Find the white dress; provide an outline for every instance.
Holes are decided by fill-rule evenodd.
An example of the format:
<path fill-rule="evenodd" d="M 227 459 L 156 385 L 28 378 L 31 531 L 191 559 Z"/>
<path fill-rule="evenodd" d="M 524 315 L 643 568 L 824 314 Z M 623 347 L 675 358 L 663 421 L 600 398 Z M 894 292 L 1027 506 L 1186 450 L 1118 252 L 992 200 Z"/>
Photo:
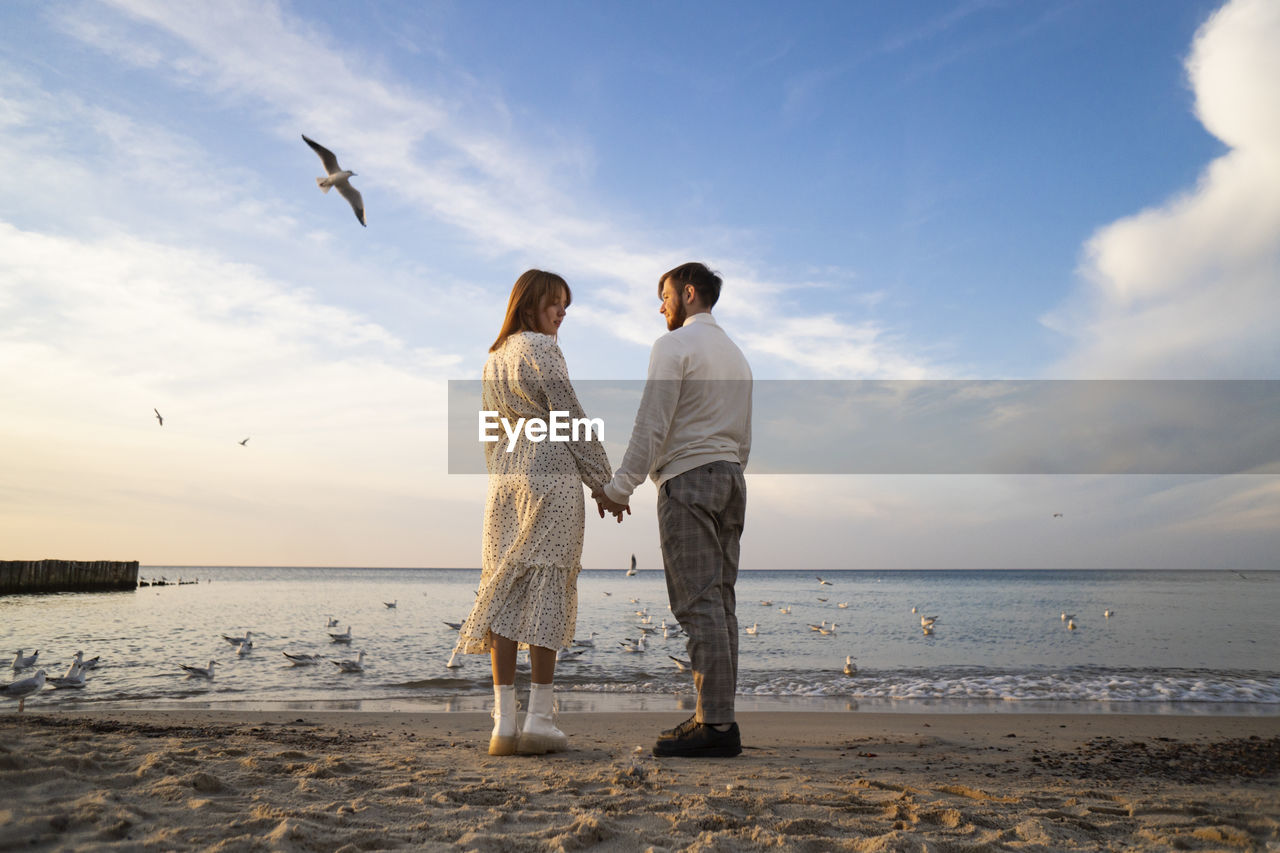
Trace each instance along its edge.
<path fill-rule="evenodd" d="M 482 653 L 490 650 L 489 632 L 526 644 L 556 649 L 568 647 L 575 635 L 577 609 L 576 580 L 581 568 L 585 506 L 583 483 L 593 490 L 611 479 L 611 469 L 602 444 L 598 439 L 561 442 L 528 440 L 522 431 L 510 453 L 506 433 L 499 429 L 500 441 L 484 444 L 489 479 L 483 529 L 482 575 L 474 607 L 459 631 L 458 650 L 464 653 Z M 585 417 L 571 385 L 563 355 L 553 337 L 533 332 L 513 333 L 487 360 L 483 374 L 482 406 L 515 426 L 520 417 L 549 420 L 551 411 L 569 412 L 569 418 Z"/>

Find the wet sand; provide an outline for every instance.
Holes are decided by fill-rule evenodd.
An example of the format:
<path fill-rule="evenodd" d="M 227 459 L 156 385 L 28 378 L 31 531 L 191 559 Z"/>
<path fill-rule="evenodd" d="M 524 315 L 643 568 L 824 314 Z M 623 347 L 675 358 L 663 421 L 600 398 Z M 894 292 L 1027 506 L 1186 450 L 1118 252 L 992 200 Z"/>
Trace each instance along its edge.
<path fill-rule="evenodd" d="M 565 713 L 560 718 L 572 751 L 548 756 L 489 757 L 486 750 L 490 719 L 481 713 L 171 711 L 15 712 L 10 705 L 0 718 L 0 849 L 285 851 L 440 850 L 520 851 L 803 850 L 903 851 L 908 850 L 1280 850 L 1280 717 L 752 712 L 740 714 L 745 751 L 734 759 L 656 759 L 648 752 L 657 731 L 680 721 L 679 713 Z"/>

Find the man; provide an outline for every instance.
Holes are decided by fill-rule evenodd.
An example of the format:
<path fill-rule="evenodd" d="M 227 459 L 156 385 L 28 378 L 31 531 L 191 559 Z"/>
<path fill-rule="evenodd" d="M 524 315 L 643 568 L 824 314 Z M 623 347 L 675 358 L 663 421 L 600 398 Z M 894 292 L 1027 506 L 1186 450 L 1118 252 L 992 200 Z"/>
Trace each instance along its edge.
<path fill-rule="evenodd" d="M 738 650 L 735 586 L 746 499 L 744 475 L 750 447 L 752 375 L 745 357 L 710 314 L 719 296 L 722 279 L 701 263 L 690 262 L 665 273 L 659 280 L 660 309 L 669 330 L 652 348 L 646 384 L 627 451 L 612 480 L 594 493 L 602 518 L 606 509 L 620 520 L 632 493 L 648 474 L 658 487 L 658 521 L 665 574 L 671 609 L 689 637 L 687 646 L 698 696 L 695 714 L 676 728 L 661 733 L 652 753 L 662 756 L 737 756 L 741 751 L 740 733 L 734 715 Z"/>

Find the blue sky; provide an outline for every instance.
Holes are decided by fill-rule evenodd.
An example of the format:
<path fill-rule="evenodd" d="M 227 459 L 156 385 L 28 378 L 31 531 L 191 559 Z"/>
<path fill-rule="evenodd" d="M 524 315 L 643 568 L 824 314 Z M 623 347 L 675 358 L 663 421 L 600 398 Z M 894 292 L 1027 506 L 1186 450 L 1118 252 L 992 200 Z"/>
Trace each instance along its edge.
<path fill-rule="evenodd" d="M 565 274 L 576 295 L 560 339 L 575 378 L 640 378 L 657 334 L 656 275 L 681 261 L 702 258 L 726 276 L 718 314 L 762 378 L 1277 378 L 1280 366 L 1280 98 L 1275 91 L 1280 15 L 1270 2 L 852 3 L 278 3 L 177 4 L 107 0 L 0 5 L 0 391 L 0 438 L 13 456 L 0 496 L 6 556 L 135 559 L 152 564 L 477 565 L 483 480 L 444 473 L 445 380 L 477 376 L 515 276 L 534 265 Z M 769 477 L 753 477 L 747 567 L 1270 565 L 1280 523 L 1276 478 Z M 632 551 L 659 565 L 649 488 L 621 529 L 589 526 L 584 565 L 604 568 Z M 366 198 L 369 228 L 361 228 L 341 199 L 314 186 L 321 167 L 300 134 L 332 147 Z M 1064 507 L 1073 526 L 1043 524 Z"/>

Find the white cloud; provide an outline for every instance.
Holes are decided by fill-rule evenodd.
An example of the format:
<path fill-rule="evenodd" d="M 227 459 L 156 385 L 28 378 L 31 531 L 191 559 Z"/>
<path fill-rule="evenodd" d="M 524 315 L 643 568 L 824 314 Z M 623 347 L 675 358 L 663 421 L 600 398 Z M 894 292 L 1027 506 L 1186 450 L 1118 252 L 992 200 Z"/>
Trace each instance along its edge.
<path fill-rule="evenodd" d="M 281 137 L 293 140 L 300 127 L 335 150 L 346 165 L 359 171 L 367 202 L 374 193 L 397 195 L 425 216 L 457 229 L 480 252 L 518 254 L 530 263 L 549 264 L 567 275 L 611 283 L 575 305 L 576 315 L 598 325 L 603 332 L 645 346 L 655 335 L 654 277 L 665 268 L 703 253 L 658 245 L 663 239 L 620 231 L 615 216 L 591 204 L 589 188 L 580 186 L 583 166 L 594 158 L 587 143 L 567 141 L 557 132 L 526 125 L 515 129 L 501 94 L 481 89 L 465 71 L 441 57 L 430 67 L 434 80 L 409 85 L 378 69 L 377 64 L 272 4 L 232 2 L 194 6 L 135 0 L 107 0 L 99 10 L 69 13 L 65 30 L 123 60 L 170 71 L 186 85 L 257 108 L 266 105 Z M 762 342 L 760 354 L 801 370 L 827 375 L 876 369 L 914 376 L 929 371 L 929 365 L 876 326 L 823 315 L 809 317 L 785 296 L 801 283 L 771 281 L 772 276 L 738 275 L 733 262 L 719 265 L 733 278 L 723 310 L 739 319 L 743 340 Z M 798 341 L 776 332 L 779 319 L 828 330 L 830 337 Z M 146 26 L 128 26 L 108 10 L 116 10 Z M 377 222 L 377 205 L 369 203 L 371 224 Z M 847 333 L 859 339 L 854 347 L 843 344 Z M 820 355 L 825 343 L 835 358 Z"/>
<path fill-rule="evenodd" d="M 1081 270 L 1082 290 L 1070 303 L 1044 319 L 1047 324 L 1074 339 L 1074 350 L 1055 371 L 1061 375 L 1095 378 L 1274 378 L 1280 375 L 1280 86 L 1280 50 L 1280 6 L 1268 0 L 1233 0 L 1210 18 L 1197 33 L 1186 65 L 1198 115 L 1206 128 L 1231 148 L 1204 170 L 1197 186 L 1160 205 L 1103 227 L 1088 242 Z"/>
<path fill-rule="evenodd" d="M 31 233 L 0 222 L 0 304 L 16 321 L 0 329 L 0 372 L 5 378 L 0 428 L 13 459 L 1 497 L 7 524 L 29 516 L 47 519 L 43 524 L 17 524 L 10 546 L 24 553 L 49 541 L 48 519 L 66 519 L 58 547 L 90 554 L 98 544 L 127 542 L 147 560 L 183 559 L 181 549 L 159 546 L 186 533 L 192 553 L 252 563 L 292 549 L 297 558 L 327 563 L 311 526 L 332 531 L 361 528 L 387 553 L 398 548 L 396 562 L 431 563 L 418 539 L 452 530 L 426 511 L 432 501 L 456 500 L 458 482 L 444 476 L 443 378 L 454 368 L 455 358 L 408 344 L 359 314 L 316 301 L 308 292 L 202 250 L 176 248 L 122 236 L 86 240 Z M 402 525 L 397 536 L 380 536 L 389 513 L 404 515 L 410 506 L 425 515 L 420 525 Z M 212 524 L 229 532 L 213 549 L 200 539 Z M 161 427 L 151 415 L 154 406 L 167 418 Z M 291 521 L 273 526 L 268 517 Z"/>

